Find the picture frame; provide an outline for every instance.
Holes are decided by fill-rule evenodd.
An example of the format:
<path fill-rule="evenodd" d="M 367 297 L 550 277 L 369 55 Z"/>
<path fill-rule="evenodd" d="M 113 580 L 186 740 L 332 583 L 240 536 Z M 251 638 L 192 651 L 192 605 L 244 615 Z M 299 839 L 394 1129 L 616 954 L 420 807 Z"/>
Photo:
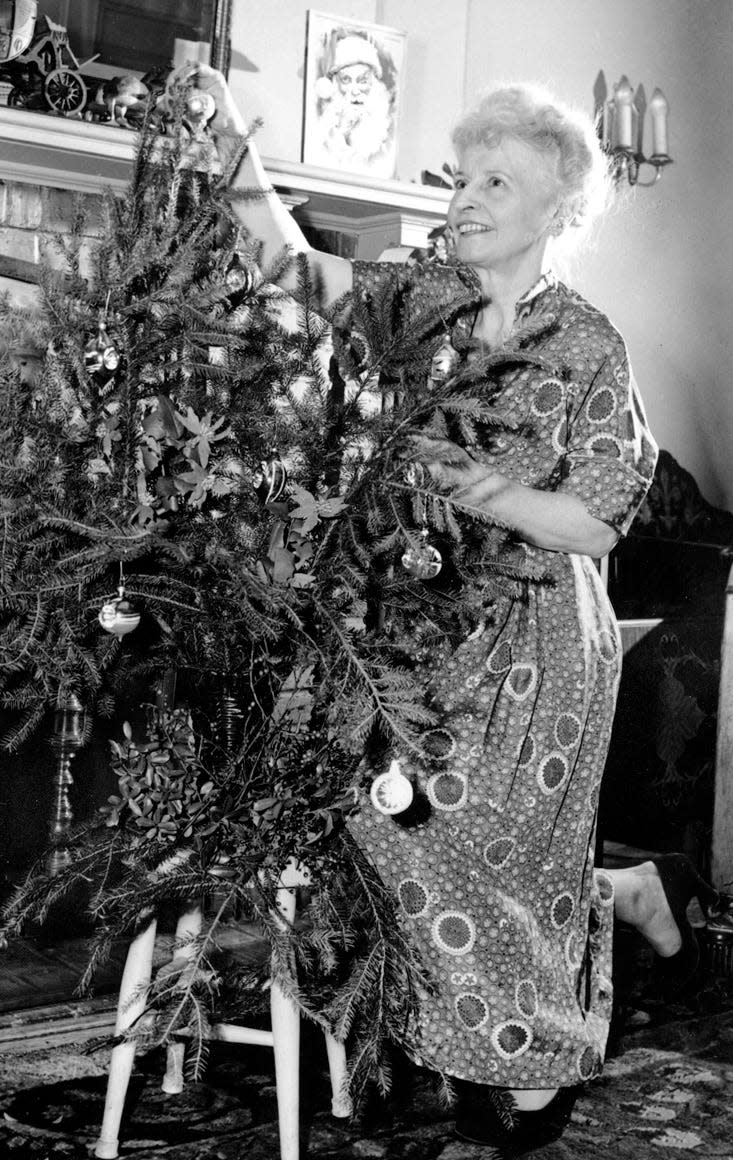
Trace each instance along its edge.
<path fill-rule="evenodd" d="M 317 10 L 308 10 L 307 27 L 302 159 L 304 163 L 339 171 L 390 179 L 396 175 L 399 119 L 405 64 L 406 34 L 390 27 L 350 20 Z"/>

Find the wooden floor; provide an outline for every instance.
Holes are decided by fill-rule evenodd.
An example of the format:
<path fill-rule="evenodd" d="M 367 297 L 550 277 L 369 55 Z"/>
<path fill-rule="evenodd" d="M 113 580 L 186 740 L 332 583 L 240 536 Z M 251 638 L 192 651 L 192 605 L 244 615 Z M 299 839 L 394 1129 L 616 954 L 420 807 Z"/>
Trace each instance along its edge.
<path fill-rule="evenodd" d="M 128 944 L 122 940 L 114 949 L 108 961 L 97 973 L 93 994 L 81 997 L 78 988 L 88 960 L 88 939 L 79 937 L 62 938 L 57 936 L 53 940 L 34 937 L 15 940 L 0 955 L 0 1051 L 25 1051 L 105 1036 L 113 1031 L 118 990 Z M 217 940 L 222 949 L 233 952 L 239 960 L 262 961 L 269 952 L 269 945 L 257 928 L 245 923 L 233 923 L 222 930 Z M 171 960 L 173 950 L 174 935 L 164 933 L 156 939 L 154 968 Z"/>
<path fill-rule="evenodd" d="M 51 943 L 37 938 L 24 938 L 12 943 L 0 958 L 0 1014 L 73 1000 L 87 961 L 87 939 L 72 938 Z M 125 946 L 120 946 L 114 953 L 109 963 L 100 971 L 95 993 L 99 995 L 116 991 L 124 962 Z"/>
<path fill-rule="evenodd" d="M 110 1032 L 114 1024 L 115 1002 L 128 944 L 122 941 L 114 948 L 109 960 L 98 972 L 92 996 L 80 997 L 78 987 L 88 961 L 88 939 L 80 937 L 65 937 L 64 927 L 58 927 L 46 936 L 17 939 L 0 953 L 0 1049 L 21 1050 L 30 1046 L 79 1040 L 80 1034 L 92 1037 Z M 255 926 L 234 923 L 223 928 L 219 942 L 239 958 L 262 959 L 268 954 L 268 945 Z M 610 868 L 646 860 L 650 852 L 606 842 L 604 849 L 604 864 Z M 174 935 L 163 933 L 156 940 L 155 967 L 171 959 Z"/>
<path fill-rule="evenodd" d="M 15 1011 L 76 1001 L 76 990 L 87 962 L 87 940 L 80 937 L 66 937 L 58 927 L 45 938 L 24 938 L 12 942 L 6 950 L 0 952 L 0 1016 Z M 109 962 L 100 970 L 95 985 L 95 996 L 109 995 L 117 990 L 127 948 L 124 942 L 114 949 Z M 650 852 L 606 842 L 604 850 L 604 865 L 614 867 L 644 860 Z M 225 938 L 239 950 L 257 940 L 256 932 L 251 927 L 242 926 L 231 929 Z M 156 944 L 156 956 L 161 963 L 170 957 L 172 936 L 161 935 Z"/>

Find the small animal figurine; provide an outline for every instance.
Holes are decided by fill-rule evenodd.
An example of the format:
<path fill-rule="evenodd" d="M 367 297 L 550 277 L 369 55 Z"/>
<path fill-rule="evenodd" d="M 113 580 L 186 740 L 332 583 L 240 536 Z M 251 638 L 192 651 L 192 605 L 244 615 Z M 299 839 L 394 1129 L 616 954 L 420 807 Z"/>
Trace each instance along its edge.
<path fill-rule="evenodd" d="M 139 114 L 144 111 L 145 101 L 149 95 L 150 91 L 140 78 L 133 75 L 125 75 L 113 78 L 104 84 L 102 93 L 103 101 L 107 108 L 111 121 L 121 127 L 126 128 L 136 127 L 128 120 L 128 116 L 135 113 Z"/>

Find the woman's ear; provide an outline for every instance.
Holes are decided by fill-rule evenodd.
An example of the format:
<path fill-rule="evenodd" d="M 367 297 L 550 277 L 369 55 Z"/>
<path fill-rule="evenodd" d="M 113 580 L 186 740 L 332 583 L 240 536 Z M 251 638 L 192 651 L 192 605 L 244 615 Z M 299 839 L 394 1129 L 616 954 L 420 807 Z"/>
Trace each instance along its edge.
<path fill-rule="evenodd" d="M 567 208 L 563 202 L 559 202 L 552 213 L 548 226 L 548 233 L 552 236 L 560 236 L 565 230 L 569 223 L 568 220 Z"/>

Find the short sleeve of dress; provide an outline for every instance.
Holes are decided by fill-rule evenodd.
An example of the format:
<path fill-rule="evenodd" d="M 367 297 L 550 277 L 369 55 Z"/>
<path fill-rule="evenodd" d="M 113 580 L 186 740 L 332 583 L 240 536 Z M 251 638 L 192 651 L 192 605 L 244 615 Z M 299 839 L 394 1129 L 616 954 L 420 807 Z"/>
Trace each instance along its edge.
<path fill-rule="evenodd" d="M 588 384 L 581 384 L 570 407 L 559 491 L 579 496 L 590 514 L 610 525 L 621 535 L 626 534 L 651 484 L 657 457 L 657 447 L 649 431 L 643 405 L 631 371 L 625 345 L 615 330 Z"/>
<path fill-rule="evenodd" d="M 352 262 L 354 299 L 362 304 L 378 304 L 382 310 L 388 305 L 399 307 L 402 326 L 421 326 L 434 319 L 437 327 L 448 326 L 459 312 L 477 301 L 478 292 L 475 277 L 468 267 L 455 266 L 438 263 L 428 263 L 409 266 L 401 263 L 356 260 Z"/>

